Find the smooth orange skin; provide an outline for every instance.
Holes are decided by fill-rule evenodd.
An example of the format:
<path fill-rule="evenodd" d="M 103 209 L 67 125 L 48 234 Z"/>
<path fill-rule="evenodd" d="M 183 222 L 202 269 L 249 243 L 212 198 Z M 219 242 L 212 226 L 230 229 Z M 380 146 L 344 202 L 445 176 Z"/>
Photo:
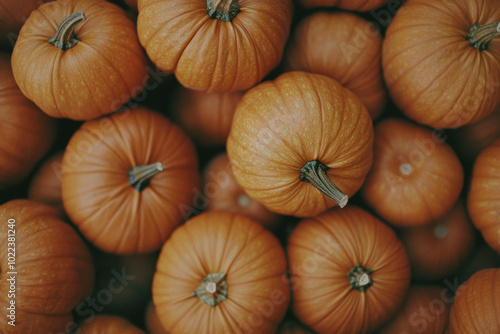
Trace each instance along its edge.
<path fill-rule="evenodd" d="M 147 309 L 146 310 L 145 322 L 147 331 L 149 334 L 168 334 L 168 333 L 163 326 L 157 313 L 153 302 L 151 301 L 148 305 Z"/>
<path fill-rule="evenodd" d="M 377 29 L 364 19 L 354 14 L 346 12 L 325 13 L 318 12 L 302 20 L 294 32 L 288 49 L 285 54 L 285 60 L 291 69 L 311 72 L 326 75 L 336 80 L 355 94 L 367 108 L 374 120 L 380 116 L 386 104 L 387 95 L 382 79 L 381 56 L 382 38 Z"/>
<path fill-rule="evenodd" d="M 446 334 L 473 334 L 496 333 L 500 333 L 500 269 L 495 268 L 493 269 L 485 269 L 478 272 L 459 287 L 453 304 L 451 308 L 449 320 L 449 325 Z"/>
<path fill-rule="evenodd" d="M 248 89 L 258 83 L 281 61 L 283 50 L 289 34 L 292 15 L 292 2 L 288 0 L 239 0 L 240 11 L 230 23 L 210 18 L 207 13 L 206 0 L 138 0 L 139 13 L 137 27 L 138 36 L 150 59 L 164 72 L 173 72 L 180 83 L 187 88 L 209 92 L 229 92 Z"/>
<path fill-rule="evenodd" d="M 33 12 L 21 31 L 12 56 L 12 65 L 15 79 L 23 93 L 48 115 L 57 118 L 68 118 L 76 120 L 88 120 L 114 111 L 140 92 L 147 79 L 147 64 L 145 55 L 139 44 L 134 23 L 129 19 L 121 8 L 104 0 L 59 0 L 41 6 Z M 81 10 L 86 16 L 86 20 L 76 26 L 75 32 L 80 42 L 73 47 L 64 51 L 48 42 L 61 22 L 70 15 Z"/>
<path fill-rule="evenodd" d="M 469 214 L 476 228 L 480 230 L 486 242 L 495 250 L 500 254 L 500 139 L 498 139 L 480 153 L 474 164 L 471 184 L 467 200 L 467 206 Z"/>
<path fill-rule="evenodd" d="M 17 183 L 25 178 L 32 170 L 37 162 L 48 152 L 54 141 L 56 134 L 56 122 L 47 116 L 22 94 L 14 79 L 11 68 L 9 55 L 0 51 L 0 132 L 2 136 L 0 143 L 0 161 L 0 189 Z"/>
<path fill-rule="evenodd" d="M 247 92 L 237 107 L 227 145 L 227 151 L 236 180 L 250 197 L 263 204 L 270 210 L 280 214 L 304 217 L 316 215 L 337 204 L 308 183 L 300 180 L 300 169 L 309 161 L 318 160 L 329 167 L 327 174 L 341 191 L 350 197 L 360 188 L 372 164 L 373 150 L 373 133 L 372 120 L 367 110 L 355 95 L 333 79 L 322 75 L 303 72 L 288 72 L 280 76 L 275 80 L 262 83 Z"/>
<path fill-rule="evenodd" d="M 452 149 L 444 141 L 442 136 L 427 129 L 403 120 L 393 119 L 387 119 L 375 125 L 374 164 L 368 175 L 361 191 L 366 202 L 385 220 L 393 225 L 402 227 L 421 226 L 440 218 L 449 211 L 457 200 L 462 189 L 464 177 L 461 163 Z M 408 176 L 401 172 L 401 164 L 410 164 L 413 170 Z"/>
<path fill-rule="evenodd" d="M 240 334 L 252 331 L 263 334 L 274 334 L 288 307 L 290 289 L 286 273 L 287 265 L 284 251 L 277 238 L 260 224 L 245 216 L 221 211 L 209 211 L 196 216 L 175 230 L 163 247 L 158 260 L 156 273 L 153 280 L 152 292 L 154 305 L 161 322 L 169 334 L 208 334 L 231 333 Z M 228 286 L 227 299 L 213 307 L 199 300 L 193 293 L 208 274 L 225 272 Z"/>
<path fill-rule="evenodd" d="M 8 279 L 10 276 L 8 272 L 12 271 L 8 265 L 8 256 L 11 252 L 8 237 L 8 219 L 14 219 L 16 257 L 15 262 L 15 288 L 16 327 L 12 327 L 6 323 L 11 320 L 5 314 L 0 320 L 0 329 L 4 330 L 13 328 L 15 333 L 59 333 L 65 331 L 73 321 L 71 311 L 88 297 L 92 291 L 94 276 L 94 269 L 89 251 L 82 240 L 71 226 L 61 220 L 59 212 L 54 208 L 28 200 L 12 200 L 0 206 L 0 257 L 0 276 L 2 283 L 0 287 L 0 307 L 5 311 L 10 304 Z"/>
<path fill-rule="evenodd" d="M 64 208 L 62 200 L 62 191 L 61 187 L 62 183 L 62 160 L 64 152 L 60 152 L 55 154 L 54 154 L 45 160 L 35 173 L 31 180 L 28 191 L 28 199 L 48 205 L 52 206 L 64 213 Z"/>
<path fill-rule="evenodd" d="M 334 208 L 315 217 L 305 219 L 294 229 L 288 241 L 287 252 L 291 276 L 292 294 L 292 310 L 299 319 L 318 333 L 370 333 L 394 315 L 401 304 L 409 285 L 410 277 L 410 268 L 408 258 L 400 241 L 389 227 L 367 212 L 355 206 L 348 206 L 342 209 Z M 374 284 L 365 291 L 351 290 L 347 273 L 358 264 L 374 271 L 371 275 Z"/>
<path fill-rule="evenodd" d="M 315 7 L 338 7 L 344 9 L 355 11 L 367 11 L 378 8 L 389 2 L 389 0 L 298 0 L 303 6 L 308 8 Z"/>
<path fill-rule="evenodd" d="M 471 46 L 466 39 L 470 27 L 477 22 L 482 25 L 500 21 L 500 9 L 495 1 L 485 0 L 453 0 L 436 2 L 432 0 L 413 0 L 407 2 L 400 8 L 387 29 L 382 48 L 382 62 L 385 81 L 392 99 L 408 118 L 435 128 L 454 128 L 478 121 L 488 115 L 500 105 L 500 90 L 498 86 L 500 79 L 500 38 L 496 38 L 491 41 L 487 50 L 481 51 Z"/>
<path fill-rule="evenodd" d="M 451 303 L 451 295 L 442 295 L 443 289 L 437 286 L 421 286 L 415 285 L 410 287 L 403 303 L 402 307 L 390 321 L 375 333 L 379 334 L 439 334 L 443 334 L 448 324 L 449 315 Z"/>
<path fill-rule="evenodd" d="M 85 319 L 78 329 L 78 333 L 83 334 L 145 334 L 145 332 L 140 329 L 127 320 L 123 318 L 118 316 L 104 315 L 97 315 L 90 321 L 86 323 Z"/>
<path fill-rule="evenodd" d="M 63 177 L 62 188 L 63 203 L 67 214 L 87 239 L 97 247 L 107 252 L 119 254 L 148 253 L 159 249 L 170 233 L 184 218 L 181 211 L 181 205 L 191 205 L 195 194 L 192 190 L 199 189 L 200 183 L 197 158 L 194 146 L 184 132 L 158 113 L 142 108 L 136 108 L 84 123 L 80 129 L 76 131 L 67 146 L 63 159 L 62 173 Z M 131 167 L 139 165 L 148 165 L 161 162 L 165 169 L 153 177 L 147 187 L 139 193 L 130 185 L 128 174 Z"/>

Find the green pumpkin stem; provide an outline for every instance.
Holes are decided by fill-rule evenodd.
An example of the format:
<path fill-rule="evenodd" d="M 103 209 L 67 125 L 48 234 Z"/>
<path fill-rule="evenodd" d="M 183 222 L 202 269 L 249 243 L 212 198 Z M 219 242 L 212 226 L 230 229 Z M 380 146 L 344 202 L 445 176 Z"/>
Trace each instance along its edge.
<path fill-rule="evenodd" d="M 153 164 L 136 166 L 132 167 L 129 171 L 129 181 L 130 185 L 134 187 L 137 191 L 141 191 L 147 187 L 151 178 L 163 170 L 164 166 L 159 162 Z"/>
<path fill-rule="evenodd" d="M 324 164 L 317 160 L 307 162 L 301 169 L 300 172 L 300 180 L 309 183 L 318 189 L 322 193 L 326 196 L 331 199 L 335 202 L 342 208 L 347 204 L 348 200 L 348 196 L 341 191 L 333 182 L 329 177 L 327 173 L 328 167 Z"/>
<path fill-rule="evenodd" d="M 470 28 L 468 34 L 467 39 L 473 47 L 481 51 L 486 50 L 490 42 L 496 37 L 500 36 L 500 21 L 485 25 L 480 25 L 476 23 Z"/>
<path fill-rule="evenodd" d="M 211 273 L 206 276 L 196 291 L 193 292 L 193 296 L 197 297 L 201 301 L 213 307 L 214 307 L 219 303 L 227 299 L 227 294 L 228 286 L 226 280 L 226 274 L 222 272 L 217 273 Z"/>
<path fill-rule="evenodd" d="M 207 13 L 211 19 L 217 19 L 226 22 L 231 22 L 241 10 L 237 0 L 206 0 Z"/>
<path fill-rule="evenodd" d="M 78 44 L 79 40 L 76 35 L 74 31 L 77 25 L 85 20 L 86 18 L 83 12 L 80 11 L 69 16 L 65 19 L 62 22 L 58 27 L 54 36 L 53 36 L 47 41 L 62 50 L 67 50 Z"/>
<path fill-rule="evenodd" d="M 364 267 L 358 264 L 350 270 L 348 274 L 349 281 L 350 287 L 351 285 L 351 290 L 357 290 L 361 292 L 365 292 L 371 285 L 372 287 L 373 281 L 371 275 L 374 272 L 370 269 Z"/>

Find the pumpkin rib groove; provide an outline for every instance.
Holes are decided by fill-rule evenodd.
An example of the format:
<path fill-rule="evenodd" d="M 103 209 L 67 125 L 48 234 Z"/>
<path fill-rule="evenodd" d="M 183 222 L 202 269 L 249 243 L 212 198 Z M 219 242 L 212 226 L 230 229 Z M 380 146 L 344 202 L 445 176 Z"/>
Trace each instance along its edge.
<path fill-rule="evenodd" d="M 263 227 L 252 239 L 248 240 L 248 238 L 247 238 L 243 244 L 245 247 L 242 247 L 241 248 L 238 253 L 234 257 L 227 267 L 230 268 L 232 268 L 238 259 L 245 250 L 245 248 L 246 247 L 255 241 L 256 239 L 260 237 L 260 235 L 265 233 L 266 232 L 267 232 Z M 248 233 L 247 236 L 248 237 Z"/>
<path fill-rule="evenodd" d="M 252 47 L 248 49 L 252 50 L 252 53 L 254 57 L 255 62 L 254 63 L 256 68 L 255 71 L 258 75 L 259 74 L 261 73 L 261 69 L 262 67 L 258 56 L 258 52 L 259 48 L 256 47 L 255 42 L 251 36 L 250 32 L 247 29 L 243 23 L 240 24 L 236 22 L 232 24 L 237 24 L 242 32 L 244 33 L 245 37 L 245 38 Z"/>

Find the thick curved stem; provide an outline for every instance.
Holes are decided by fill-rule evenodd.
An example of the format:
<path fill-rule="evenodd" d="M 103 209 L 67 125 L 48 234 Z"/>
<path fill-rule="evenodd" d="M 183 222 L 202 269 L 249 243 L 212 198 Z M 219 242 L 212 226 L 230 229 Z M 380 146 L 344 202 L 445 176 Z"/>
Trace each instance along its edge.
<path fill-rule="evenodd" d="M 473 47 L 481 51 L 486 50 L 490 42 L 496 37 L 500 36 L 500 21 L 485 25 L 480 25 L 476 23 L 470 28 L 468 34 L 467 39 Z"/>
<path fill-rule="evenodd" d="M 130 185 L 134 187 L 137 191 L 141 191 L 148 186 L 151 178 L 163 170 L 164 166 L 159 162 L 153 164 L 147 165 L 136 166 L 132 167 L 129 171 L 129 181 Z"/>
<path fill-rule="evenodd" d="M 238 0 L 206 0 L 207 13 L 211 19 L 217 19 L 226 22 L 231 22 L 241 10 L 238 3 Z"/>
<path fill-rule="evenodd" d="M 349 283 L 351 287 L 351 290 L 357 290 L 363 292 L 367 290 L 371 285 L 372 287 L 373 281 L 371 275 L 374 272 L 370 269 L 364 267 L 358 264 L 350 270 L 348 274 L 349 279 Z"/>
<path fill-rule="evenodd" d="M 67 50 L 78 44 L 79 40 L 76 35 L 74 31 L 77 25 L 85 20 L 86 18 L 83 12 L 78 12 L 69 16 L 65 19 L 62 22 L 58 27 L 54 36 L 53 36 L 47 41 L 62 50 Z"/>
<path fill-rule="evenodd" d="M 206 276 L 196 291 L 193 292 L 193 296 L 195 296 L 201 301 L 213 307 L 214 307 L 219 303 L 227 299 L 227 292 L 228 286 L 226 280 L 226 274 L 222 272 L 217 273 L 211 273 Z"/>
<path fill-rule="evenodd" d="M 329 177 L 327 173 L 328 167 L 319 161 L 317 160 L 307 162 L 301 169 L 300 172 L 300 180 L 310 183 L 326 196 L 333 200 L 335 202 L 342 208 L 347 204 L 348 200 L 348 196 L 341 191 L 333 182 Z"/>

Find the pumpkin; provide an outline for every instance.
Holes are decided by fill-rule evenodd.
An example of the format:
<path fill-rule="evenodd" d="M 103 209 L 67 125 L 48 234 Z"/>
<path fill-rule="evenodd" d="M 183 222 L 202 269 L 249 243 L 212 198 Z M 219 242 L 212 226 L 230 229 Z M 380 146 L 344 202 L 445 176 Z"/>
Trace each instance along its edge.
<path fill-rule="evenodd" d="M 168 333 L 164 328 L 156 311 L 156 307 L 155 307 L 153 302 L 151 301 L 148 305 L 146 309 L 145 325 L 146 325 L 147 332 L 150 334 L 168 334 Z"/>
<path fill-rule="evenodd" d="M 48 117 L 21 93 L 12 74 L 9 55 L 0 52 L 0 131 L 2 138 L 0 145 L 0 161 L 0 187 L 4 188 L 17 183 L 26 177 L 32 170 L 37 162 L 48 152 L 54 141 L 57 123 Z"/>
<path fill-rule="evenodd" d="M 355 11 L 367 11 L 375 9 L 380 7 L 384 5 L 390 1 L 388 0 L 299 0 L 299 3 L 303 6 L 307 8 L 320 7 L 331 7 L 335 6 L 344 9 Z"/>
<path fill-rule="evenodd" d="M 192 143 L 182 130 L 159 114 L 144 108 L 137 108 L 86 122 L 74 134 L 68 144 L 63 158 L 62 173 L 62 195 L 64 207 L 68 215 L 86 238 L 98 248 L 107 252 L 121 254 L 148 253 L 159 249 L 174 227 L 183 220 L 182 206 L 192 203 L 195 192 L 200 186 L 197 157 Z"/>
<path fill-rule="evenodd" d="M 208 93 L 181 88 L 179 93 L 176 96 L 176 102 L 173 111 L 173 117 L 192 139 L 198 144 L 204 146 L 212 146 L 225 145 L 227 138 L 229 134 L 236 106 L 243 95 L 243 92 L 223 93 Z"/>
<path fill-rule="evenodd" d="M 403 229 L 400 231 L 399 236 L 401 241 L 405 247 L 409 258 L 412 270 L 412 278 L 426 280 L 435 280 L 442 279 L 454 273 L 467 258 L 473 249 L 475 240 L 475 231 L 460 200 L 458 201 L 452 209 L 441 218 L 434 221 L 427 225 Z"/>
<path fill-rule="evenodd" d="M 284 59 L 292 70 L 300 70 L 322 74 L 333 78 L 357 95 L 364 104 L 374 119 L 380 116 L 385 106 L 386 100 L 386 93 L 383 82 L 380 63 L 382 38 L 377 29 L 364 19 L 354 14 L 346 12 L 336 12 L 332 13 L 318 12 L 303 19 L 295 30 Z"/>
<path fill-rule="evenodd" d="M 120 7 L 103 0 L 60 0 L 42 5 L 32 13 L 21 30 L 12 55 L 12 66 L 15 79 L 23 93 L 46 113 L 52 117 L 85 120 L 107 114 L 117 109 L 131 98 L 140 93 L 147 79 L 147 65 L 145 56 L 138 42 L 134 24 Z"/>
<path fill-rule="evenodd" d="M 463 185 L 463 170 L 460 162 L 453 150 L 445 143 L 441 132 L 436 130 L 432 131 L 399 119 L 387 119 L 375 125 L 374 161 L 373 166 L 368 175 L 362 189 L 363 197 L 373 210 L 385 220 L 393 225 L 406 227 L 424 225 L 442 217 L 445 213 L 449 211 L 457 200 Z"/>
<path fill-rule="evenodd" d="M 498 139 L 480 153 L 474 164 L 470 189 L 467 200 L 468 211 L 472 221 L 476 228 L 480 230 L 486 242 L 500 254 L 500 139 Z"/>
<path fill-rule="evenodd" d="M 282 323 L 278 329 L 279 330 L 275 333 L 278 334 L 314 334 L 311 330 L 299 322 L 294 320 L 287 320 Z"/>
<path fill-rule="evenodd" d="M 397 333 L 404 334 L 440 334 L 444 333 L 448 323 L 449 313 L 450 309 L 451 297 L 446 295 L 440 287 L 436 286 L 420 286 L 416 285 L 410 287 L 402 307 L 390 321 L 375 333 L 379 334 L 393 334 Z"/>
<path fill-rule="evenodd" d="M 401 243 L 392 229 L 367 212 L 355 206 L 349 206 L 343 209 L 333 208 L 315 217 L 303 219 L 289 236 L 287 248 L 293 296 L 292 309 L 298 319 L 319 333 L 371 333 L 395 314 L 402 302 L 409 285 L 410 277 L 410 268 L 408 258 Z"/>
<path fill-rule="evenodd" d="M 454 0 L 437 2 L 432 0 L 412 0 L 404 4 L 394 17 L 386 32 L 382 50 L 382 63 L 384 76 L 391 98 L 406 116 L 420 123 L 437 128 L 454 128 L 478 121 L 494 111 L 500 104 L 500 91 L 498 87 L 500 80 L 500 9 L 495 1 L 485 0 Z"/>
<path fill-rule="evenodd" d="M 84 321 L 76 331 L 80 334 L 145 334 L 145 332 L 135 326 L 127 320 L 119 316 L 105 315 L 98 315 L 90 319 Z"/>
<path fill-rule="evenodd" d="M 89 296 L 93 285 L 94 270 L 90 254 L 85 244 L 72 227 L 60 220 L 59 212 L 54 208 L 38 203 L 26 200 L 12 200 L 0 206 L 0 251 L 1 255 L 0 268 L 0 278 L 2 282 L 0 286 L 1 298 L 0 305 L 5 314 L 0 319 L 2 331 L 9 329 L 7 333 L 60 333 L 73 324 L 72 309 Z"/>
<path fill-rule="evenodd" d="M 177 228 L 163 246 L 157 264 L 157 271 L 153 279 L 152 295 L 156 310 L 162 324 L 168 333 L 198 333 L 202 334 L 229 333 L 247 333 L 252 332 L 264 334 L 274 333 L 285 314 L 289 303 L 289 284 L 286 275 L 287 264 L 284 251 L 277 238 L 260 224 L 245 216 L 221 211 L 209 211 L 196 216 Z"/>
<path fill-rule="evenodd" d="M 64 213 L 61 190 L 62 176 L 61 170 L 62 164 L 63 152 L 59 152 L 52 155 L 44 161 L 42 165 L 38 168 L 31 180 L 28 191 L 28 199 L 55 207 L 63 213 Z"/>
<path fill-rule="evenodd" d="M 273 81 L 264 82 L 245 93 L 236 110 L 227 144 L 227 151 L 236 180 L 250 197 L 266 206 L 270 210 L 277 213 L 302 217 L 316 215 L 335 205 L 345 206 L 348 200 L 361 186 L 372 164 L 373 134 L 372 121 L 368 112 L 356 96 L 333 79 L 322 75 L 297 71 L 283 74 Z"/>
<path fill-rule="evenodd" d="M 481 270 L 460 286 L 450 311 L 448 334 L 465 333 L 475 334 L 492 333 L 496 333 L 500 332 L 499 312 L 500 292 L 500 270 L 499 268 Z"/>
<path fill-rule="evenodd" d="M 173 72 L 180 83 L 187 88 L 209 92 L 228 92 L 248 89 L 258 83 L 281 61 L 283 50 L 289 34 L 292 14 L 292 0 L 218 0 L 195 1 L 173 0 L 138 0 L 139 14 L 137 24 L 137 31 L 140 42 L 155 65 L 165 72 Z"/>
<path fill-rule="evenodd" d="M 243 214 L 261 223 L 267 228 L 274 231 L 280 224 L 280 216 L 270 211 L 261 204 L 248 196 L 235 180 L 227 154 L 223 153 L 212 159 L 206 167 L 203 174 L 204 193 L 207 200 L 206 210 L 219 210 Z"/>

